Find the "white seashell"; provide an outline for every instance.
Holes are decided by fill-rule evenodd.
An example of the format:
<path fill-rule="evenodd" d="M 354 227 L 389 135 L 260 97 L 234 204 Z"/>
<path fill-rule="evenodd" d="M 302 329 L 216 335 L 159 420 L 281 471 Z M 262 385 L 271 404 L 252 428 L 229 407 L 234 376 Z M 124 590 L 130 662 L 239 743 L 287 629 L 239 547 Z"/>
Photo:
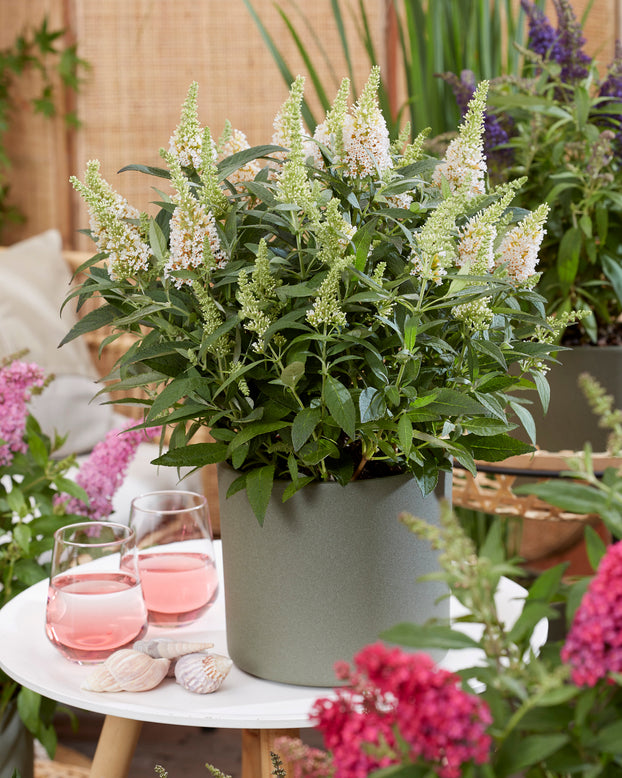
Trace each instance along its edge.
<path fill-rule="evenodd" d="M 202 694 L 212 693 L 219 689 L 230 670 L 233 663 L 231 659 L 225 656 L 214 654 L 193 653 L 180 657 L 175 664 L 175 677 L 177 682 L 186 689 L 192 692 Z"/>
<path fill-rule="evenodd" d="M 172 638 L 158 638 L 149 640 L 140 640 L 134 643 L 133 649 L 144 653 L 153 658 L 161 658 L 174 659 L 187 654 L 205 651 L 213 647 L 214 644 L 210 642 L 202 642 L 182 641 Z"/>
<path fill-rule="evenodd" d="M 171 661 L 165 658 L 153 658 L 144 653 L 130 649 L 121 649 L 113 654 L 86 679 L 82 685 L 83 689 L 96 692 L 145 691 L 155 688 L 166 676 Z"/>

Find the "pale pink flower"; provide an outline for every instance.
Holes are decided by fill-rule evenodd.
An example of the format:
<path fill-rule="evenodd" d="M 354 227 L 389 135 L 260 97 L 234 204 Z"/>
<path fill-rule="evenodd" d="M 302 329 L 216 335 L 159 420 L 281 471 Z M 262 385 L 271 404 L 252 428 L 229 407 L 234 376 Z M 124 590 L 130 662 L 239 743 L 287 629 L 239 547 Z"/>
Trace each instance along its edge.
<path fill-rule="evenodd" d="M 123 427 L 110 431 L 103 440 L 96 444 L 88 458 L 80 468 L 74 481 L 85 490 L 89 498 L 89 506 L 77 498 L 70 498 L 65 505 L 66 512 L 85 516 L 94 520 L 107 519 L 113 511 L 113 499 L 114 495 L 123 482 L 129 465 L 135 454 L 138 444 L 160 433 L 157 428 L 146 430 L 127 430 L 136 423 L 129 419 Z M 66 495 L 57 495 L 56 503 L 61 503 L 68 499 Z"/>
<path fill-rule="evenodd" d="M 18 360 L 0 368 L 0 437 L 4 442 L 0 447 L 0 466 L 10 465 L 15 453 L 27 451 L 27 445 L 23 438 L 29 411 L 27 405 L 34 387 L 42 387 L 45 380 L 45 375 L 42 369 L 34 363 L 25 363 Z"/>

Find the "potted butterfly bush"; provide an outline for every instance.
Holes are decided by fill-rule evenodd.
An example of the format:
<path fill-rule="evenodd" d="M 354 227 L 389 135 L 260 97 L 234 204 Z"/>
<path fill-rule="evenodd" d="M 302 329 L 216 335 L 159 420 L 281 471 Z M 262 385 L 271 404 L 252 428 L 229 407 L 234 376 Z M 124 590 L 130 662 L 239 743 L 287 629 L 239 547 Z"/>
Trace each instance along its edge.
<path fill-rule="evenodd" d="M 550 208 L 546 235 L 541 247 L 539 270 L 543 272 L 536 288 L 547 300 L 547 312 L 567 321 L 560 342 L 571 349 L 558 355 L 561 365 L 553 367 L 549 377 L 552 399 L 550 413 L 544 416 L 536 409 L 539 446 L 553 451 L 581 449 L 588 439 L 599 452 L 605 449 L 605 438 L 590 422 L 589 413 L 575 413 L 585 405 L 577 384 L 577 376 L 586 371 L 602 382 L 620 404 L 622 389 L 618 384 L 622 339 L 622 46 L 618 40 L 613 60 L 599 71 L 598 63 L 584 52 L 584 34 L 569 0 L 554 0 L 556 25 L 531 0 L 520 0 L 529 24 L 527 48 L 521 50 L 524 65 L 517 73 L 492 79 L 486 120 L 485 143 L 489 166 L 497 182 L 523 175 L 528 179 L 514 203 L 529 210 L 545 199 Z M 475 77 L 466 70 L 459 76 L 445 73 L 464 112 L 475 87 Z M 572 415 L 573 424 L 564 423 Z"/>
<path fill-rule="evenodd" d="M 406 508 L 438 520 L 438 498 L 449 494 L 453 461 L 474 472 L 476 459 L 496 460 L 531 449 L 508 434 L 519 423 L 534 433 L 524 389 L 547 401 L 546 365 L 556 337 L 556 323 L 545 315 L 544 300 L 535 290 L 538 249 L 545 232 L 546 205 L 527 211 L 511 207 L 522 181 L 489 189 L 482 140 L 487 84 L 478 88 L 457 136 L 441 161 L 424 154 L 425 132 L 408 144 L 409 128 L 392 144 L 377 99 L 379 71 L 374 68 L 355 105 L 349 105 L 346 79 L 325 118 L 310 137 L 302 123 L 303 78 L 296 79 L 276 119 L 272 144 L 250 147 L 242 131 L 227 126 L 219 140 L 199 124 L 196 83 L 191 86 L 161 168 L 133 164 L 124 169 L 155 175 L 162 183 L 156 216 L 141 214 L 102 177 L 97 160 L 88 163 L 84 179 L 72 182 L 90 207 L 90 233 L 99 251 L 80 269 L 87 278 L 72 295 L 80 305 L 95 297 L 101 304 L 81 319 L 64 340 L 109 325 L 113 337 L 132 332 L 135 343 L 120 357 L 111 387 L 145 389 L 145 427 L 165 425 L 170 432 L 170 450 L 155 462 L 176 467 L 218 464 L 229 651 L 236 664 L 257 675 L 290 682 L 332 684 L 332 661 L 407 615 L 417 622 L 444 608 L 442 583 L 416 589 L 410 570 L 415 555 L 420 573 L 436 570 L 437 559 L 394 519 Z M 210 430 L 211 442 L 191 442 L 202 427 Z"/>
<path fill-rule="evenodd" d="M 125 429 L 131 424 L 110 431 L 79 466 L 74 455 L 58 458 L 57 454 L 65 439 L 57 435 L 52 439 L 44 433 L 28 407 L 32 396 L 44 391 L 49 379 L 37 364 L 23 361 L 19 354 L 0 361 L 0 607 L 28 587 L 49 576 L 49 564 L 45 555 L 53 548 L 53 534 L 58 528 L 86 518 L 105 520 L 113 511 L 112 498 L 121 484 L 138 445 L 145 437 L 144 431 Z M 56 746 L 56 736 L 52 720 L 57 704 L 20 685 L 0 670 L 0 770 L 20 769 L 23 778 L 33 774 L 33 736 L 37 738 L 52 757 Z"/>

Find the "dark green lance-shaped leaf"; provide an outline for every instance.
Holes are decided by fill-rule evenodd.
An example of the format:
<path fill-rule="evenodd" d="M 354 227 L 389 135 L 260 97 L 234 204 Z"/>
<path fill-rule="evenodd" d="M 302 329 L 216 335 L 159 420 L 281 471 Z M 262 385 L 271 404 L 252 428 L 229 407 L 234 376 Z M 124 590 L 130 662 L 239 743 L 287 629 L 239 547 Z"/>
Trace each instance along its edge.
<path fill-rule="evenodd" d="M 463 439 L 463 442 L 467 443 L 471 449 L 474 459 L 477 459 L 489 462 L 494 462 L 501 461 L 511 456 L 527 453 L 534 450 L 531 445 L 515 439 L 508 435 L 504 434 L 499 435 L 485 436 L 470 435 Z"/>
<path fill-rule="evenodd" d="M 361 422 L 365 423 L 377 420 L 383 418 L 386 412 L 386 404 L 382 393 L 377 389 L 373 387 L 367 387 L 361 391 L 359 398 L 359 410 Z"/>
<path fill-rule="evenodd" d="M 294 450 L 297 451 L 306 443 L 313 431 L 321 419 L 321 410 L 318 408 L 304 408 L 298 413 L 294 419 L 291 433 Z"/>
<path fill-rule="evenodd" d="M 257 158 L 264 157 L 274 152 L 282 150 L 281 147 L 274 145 L 260 145 L 236 153 L 222 160 L 218 166 L 218 172 L 219 180 L 223 180 L 240 168 L 246 165 Z"/>
<path fill-rule="evenodd" d="M 426 406 L 426 411 L 431 412 L 435 412 L 443 416 L 451 417 L 455 417 L 463 415 L 484 415 L 487 411 L 478 401 L 463 393 L 453 389 L 447 388 L 439 390 L 434 400 Z"/>
<path fill-rule="evenodd" d="M 106 326 L 112 323 L 119 315 L 119 310 L 110 305 L 104 305 L 94 309 L 81 318 L 76 323 L 60 342 L 59 346 L 61 346 L 77 337 Z"/>
<path fill-rule="evenodd" d="M 543 411 L 546 413 L 548 410 L 550 399 L 550 387 L 548 381 L 544 375 L 539 372 L 534 372 L 533 378 L 536 385 Z"/>
<path fill-rule="evenodd" d="M 209 442 L 205 443 L 192 444 L 170 450 L 152 461 L 153 464 L 180 467 L 200 467 L 205 465 L 218 463 L 224 461 L 227 455 L 227 448 L 226 444 L 218 442 Z"/>
<path fill-rule="evenodd" d="M 594 487 L 564 479 L 565 480 L 547 481 L 523 485 L 515 488 L 516 494 L 533 494 L 548 503 L 571 513 L 584 514 L 599 513 L 601 509 L 607 507 L 607 498 Z"/>
<path fill-rule="evenodd" d="M 590 742 L 590 746 L 600 752 L 618 754 L 622 753 L 622 721 L 616 721 L 602 729 Z"/>
<path fill-rule="evenodd" d="M 203 379 L 197 376 L 189 378 L 183 378 L 175 379 L 163 389 L 154 400 L 147 416 L 147 422 L 157 418 L 158 416 L 174 406 L 178 402 L 200 387 Z"/>
<path fill-rule="evenodd" d="M 603 252 L 600 257 L 603 270 L 611 284 L 620 304 L 622 304 L 622 267 L 619 261 L 615 259 L 608 254 Z"/>
<path fill-rule="evenodd" d="M 501 747 L 497 760 L 497 770 L 496 774 L 505 776 L 513 775 L 524 768 L 535 765 L 553 754 L 564 746 L 570 739 L 567 734 L 550 734 L 542 735 L 533 735 L 520 738 L 520 748 L 516 748 L 517 742 L 516 738 L 509 737 Z"/>
<path fill-rule="evenodd" d="M 551 617 L 553 612 L 550 606 L 541 602 L 526 602 L 519 617 L 508 634 L 508 638 L 513 642 L 516 643 L 524 639 L 532 633 L 535 625 L 543 619 Z"/>
<path fill-rule="evenodd" d="M 356 413 L 354 403 L 348 389 L 340 382 L 332 376 L 328 375 L 326 380 L 325 391 L 325 396 L 326 404 L 331 415 L 334 420 L 344 431 L 353 440 L 356 433 L 355 427 L 356 421 Z"/>
<path fill-rule="evenodd" d="M 229 444 L 228 449 L 229 456 L 236 448 L 261 435 L 275 432 L 287 426 L 287 422 L 278 421 L 272 422 L 258 422 L 249 424 L 242 429 Z"/>
<path fill-rule="evenodd" d="M 167 170 L 162 168 L 140 164 L 130 164 L 122 168 L 117 172 L 119 173 L 131 171 L 144 173 L 150 175 L 166 179 L 170 179 L 170 172 Z"/>
<path fill-rule="evenodd" d="M 582 238 L 582 234 L 579 227 L 573 227 L 566 231 L 561 239 L 558 250 L 557 265 L 558 276 L 562 286 L 566 289 L 574 282 L 578 269 Z"/>
<path fill-rule="evenodd" d="M 527 433 L 532 444 L 535 445 L 536 441 L 536 427 L 535 422 L 531 413 L 525 406 L 516 401 L 510 400 L 510 406 L 518 417 Z"/>
<path fill-rule="evenodd" d="M 588 524 L 585 529 L 585 534 L 584 532 L 587 555 L 590 565 L 595 570 L 597 569 L 600 562 L 606 551 L 607 546 L 595 529 Z"/>
<path fill-rule="evenodd" d="M 397 428 L 400 445 L 405 455 L 408 456 L 412 448 L 413 434 L 413 426 L 411 421 L 406 414 L 402 414 L 399 419 Z"/>
<path fill-rule="evenodd" d="M 321 461 L 328 457 L 339 458 L 339 450 L 334 442 L 322 437 L 318 440 L 313 440 L 304 445 L 299 452 L 299 456 L 302 462 L 310 467 L 316 465 Z"/>
<path fill-rule="evenodd" d="M 161 228 L 153 219 L 149 223 L 149 237 L 150 245 L 155 257 L 162 263 L 164 262 L 167 249 L 167 241 Z"/>
<path fill-rule="evenodd" d="M 442 625 L 420 625 L 404 622 L 397 625 L 381 633 L 380 638 L 410 648 L 431 648 L 454 649 L 474 648 L 479 646 L 477 641 L 465 634 L 448 626 Z"/>
<path fill-rule="evenodd" d="M 251 470 L 246 474 L 246 489 L 248 500 L 259 523 L 263 526 L 265 515 L 271 496 L 274 479 L 275 465 L 267 465 L 262 467 Z"/>

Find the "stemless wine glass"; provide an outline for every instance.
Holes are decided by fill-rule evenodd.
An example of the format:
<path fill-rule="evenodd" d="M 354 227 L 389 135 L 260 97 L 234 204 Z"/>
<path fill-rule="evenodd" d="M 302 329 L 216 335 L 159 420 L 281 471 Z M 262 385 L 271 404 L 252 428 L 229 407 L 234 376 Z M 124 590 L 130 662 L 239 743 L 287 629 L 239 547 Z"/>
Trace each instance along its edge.
<path fill-rule="evenodd" d="M 218 577 L 215 564 L 209 512 L 206 497 L 197 493 L 186 491 L 165 490 L 143 494 L 132 501 L 129 524 L 136 532 L 138 552 L 138 567 L 150 624 L 160 627 L 178 627 L 194 622 L 213 604 L 218 593 Z"/>
<path fill-rule="evenodd" d="M 69 659 L 81 663 L 100 662 L 116 650 L 129 646 L 145 634 L 148 626 L 147 613 L 141 590 L 136 551 L 136 539 L 134 531 L 125 525 L 109 522 L 88 521 L 66 526 L 55 532 L 46 614 L 46 633 L 51 642 Z"/>

